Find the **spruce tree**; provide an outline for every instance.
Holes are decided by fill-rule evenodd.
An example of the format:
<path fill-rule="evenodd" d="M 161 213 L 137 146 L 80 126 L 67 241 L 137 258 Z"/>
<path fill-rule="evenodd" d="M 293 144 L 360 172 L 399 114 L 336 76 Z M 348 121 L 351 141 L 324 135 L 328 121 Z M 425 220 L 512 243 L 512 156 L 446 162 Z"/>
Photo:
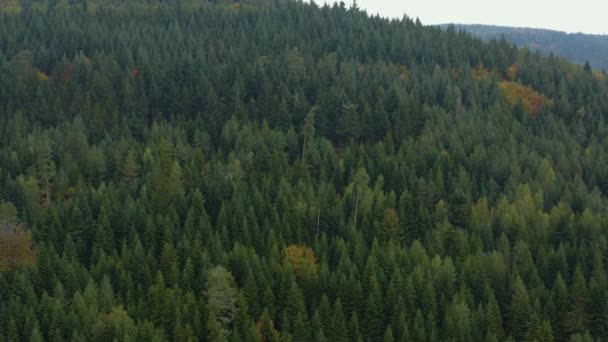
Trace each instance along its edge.
<path fill-rule="evenodd" d="M 530 320 L 532 316 L 532 308 L 529 299 L 527 290 L 521 279 L 517 275 L 513 287 L 513 293 L 510 307 L 511 321 L 511 334 L 514 340 L 519 341 L 523 341 L 525 338 L 529 328 Z"/>

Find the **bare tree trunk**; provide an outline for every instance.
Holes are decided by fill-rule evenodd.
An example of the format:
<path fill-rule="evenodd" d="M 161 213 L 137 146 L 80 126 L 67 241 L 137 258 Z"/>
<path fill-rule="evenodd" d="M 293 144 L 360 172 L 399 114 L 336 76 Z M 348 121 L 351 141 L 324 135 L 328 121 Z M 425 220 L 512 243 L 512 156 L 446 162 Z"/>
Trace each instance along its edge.
<path fill-rule="evenodd" d="M 316 236 L 317 234 L 317 240 L 320 232 L 320 207 L 317 207 L 317 232 Z"/>
<path fill-rule="evenodd" d="M 359 195 L 357 192 L 355 200 L 355 205 L 354 222 L 354 227 L 356 230 L 357 225 L 358 207 L 359 199 Z"/>
<path fill-rule="evenodd" d="M 40 203 L 46 208 L 50 207 L 51 197 L 50 199 L 51 194 L 50 187 L 50 181 L 47 179 L 45 179 L 44 184 L 44 189 L 43 193 L 45 197 L 44 199 L 44 203 Z"/>

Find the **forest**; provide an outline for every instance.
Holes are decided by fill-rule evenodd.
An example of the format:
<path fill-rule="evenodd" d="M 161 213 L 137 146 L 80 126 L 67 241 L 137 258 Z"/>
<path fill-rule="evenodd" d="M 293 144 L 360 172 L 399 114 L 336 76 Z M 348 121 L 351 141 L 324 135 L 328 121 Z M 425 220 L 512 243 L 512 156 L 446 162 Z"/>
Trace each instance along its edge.
<path fill-rule="evenodd" d="M 608 70 L 608 35 L 599 35 L 579 33 L 569 33 L 544 29 L 509 27 L 485 25 L 459 25 L 455 25 L 457 29 L 462 29 L 485 40 L 498 39 L 502 36 L 508 41 L 514 43 L 523 48 L 528 48 L 533 51 L 539 51 L 546 55 L 554 54 L 575 63 L 583 65 L 588 62 L 591 67 L 601 70 Z"/>
<path fill-rule="evenodd" d="M 608 78 L 606 73 L 517 47 L 503 39 L 484 41 L 454 28 L 429 27 L 407 16 L 397 20 L 371 16 L 355 4 L 321 4 L 291 0 L 208 1 L 190 0 L 0 0 L 0 341 L 242 341 L 261 342 L 288 341 L 535 341 L 608 342 Z"/>

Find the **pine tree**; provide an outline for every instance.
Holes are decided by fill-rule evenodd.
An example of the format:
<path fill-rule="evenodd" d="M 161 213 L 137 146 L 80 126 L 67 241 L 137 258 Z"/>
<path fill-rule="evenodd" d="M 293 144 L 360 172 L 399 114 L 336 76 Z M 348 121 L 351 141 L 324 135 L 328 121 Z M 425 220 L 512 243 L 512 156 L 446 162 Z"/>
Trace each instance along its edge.
<path fill-rule="evenodd" d="M 590 305 L 589 309 L 590 317 L 590 326 L 592 335 L 602 338 L 608 337 L 608 294 L 605 290 L 608 286 L 606 282 L 605 276 L 597 275 L 591 279 L 590 286 Z"/>
<path fill-rule="evenodd" d="M 109 214 L 108 210 L 104 207 L 102 207 L 98 216 L 95 231 L 95 239 L 93 245 L 95 251 L 101 251 L 107 253 L 111 253 L 114 247 L 114 236 L 112 228 L 110 222 Z"/>
<path fill-rule="evenodd" d="M 384 314 L 384 307 L 381 290 L 375 278 L 372 278 L 370 283 L 369 294 L 366 303 L 365 318 L 364 322 L 365 326 L 365 332 L 367 337 L 372 340 L 381 340 L 384 332 L 384 323 L 385 319 Z"/>
<path fill-rule="evenodd" d="M 306 153 L 307 144 L 312 144 L 314 138 L 315 130 L 315 122 L 316 108 L 313 107 L 306 116 L 303 127 L 303 131 L 302 154 L 302 161 L 304 161 Z"/>
<path fill-rule="evenodd" d="M 260 333 L 262 341 L 275 342 L 279 342 L 279 334 L 275 328 L 274 329 L 274 324 L 267 310 L 265 310 L 262 316 L 259 329 L 260 329 Z"/>
<path fill-rule="evenodd" d="M 333 341 L 340 342 L 344 342 L 348 341 L 348 333 L 347 326 L 340 298 L 338 298 L 334 304 L 333 309 L 333 313 L 331 319 L 331 323 L 330 328 L 327 332 Z"/>
<path fill-rule="evenodd" d="M 501 312 L 496 299 L 493 292 L 490 293 L 487 306 L 486 311 L 488 327 L 487 332 L 488 336 L 492 335 L 493 336 L 498 339 L 501 339 L 504 335 L 503 325 Z"/>
<path fill-rule="evenodd" d="M 327 295 L 323 294 L 321 297 L 320 303 L 317 307 L 315 314 L 318 314 L 320 320 L 323 328 L 324 332 L 328 332 L 331 324 L 332 311 L 329 302 Z"/>
<path fill-rule="evenodd" d="M 14 319 L 10 319 L 8 322 L 7 335 L 6 333 L 7 341 L 19 341 L 20 339 L 18 332 L 17 324 L 16 323 Z"/>
<path fill-rule="evenodd" d="M 353 312 L 350 320 L 349 321 L 349 340 L 352 341 L 358 341 L 363 339 L 363 338 L 360 331 L 360 322 L 359 320 L 356 312 Z"/>
<path fill-rule="evenodd" d="M 392 331 L 391 326 L 389 325 L 386 330 L 384 334 L 383 341 L 384 342 L 394 342 L 394 339 Z"/>
<path fill-rule="evenodd" d="M 342 105 L 337 122 L 336 132 L 341 138 L 350 139 L 354 139 L 356 140 L 360 137 L 362 128 L 361 129 L 360 117 L 356 105 L 351 103 Z"/>
<path fill-rule="evenodd" d="M 122 178 L 125 183 L 130 186 L 134 184 L 138 181 L 139 173 L 139 166 L 136 160 L 135 153 L 131 148 L 127 154 L 124 161 L 122 173 Z"/>
<path fill-rule="evenodd" d="M 43 342 L 44 340 L 43 336 L 38 325 L 36 325 L 30 336 L 29 342 Z"/>
<path fill-rule="evenodd" d="M 369 176 L 364 168 L 359 168 L 356 172 L 353 177 L 352 182 L 354 197 L 354 206 L 353 227 L 357 229 L 357 223 L 359 207 L 360 202 L 362 194 L 369 182 Z"/>
<path fill-rule="evenodd" d="M 589 300 L 589 296 L 585 278 L 580 267 L 575 270 L 573 281 L 570 292 L 570 307 L 565 317 L 565 327 L 570 334 L 583 333 L 587 330 L 589 320 L 587 311 L 587 307 Z"/>
<path fill-rule="evenodd" d="M 36 169 L 40 187 L 42 191 L 40 204 L 45 207 L 49 207 L 51 203 L 52 189 L 52 181 L 56 174 L 56 169 L 53 157 L 53 153 L 50 138 L 49 140 L 48 134 L 43 134 L 40 138 L 37 149 Z"/>
<path fill-rule="evenodd" d="M 301 290 L 294 280 L 289 290 L 286 304 L 285 308 L 287 312 L 288 319 L 291 326 L 296 326 L 297 321 L 307 320 L 307 316 L 304 296 Z"/>
<path fill-rule="evenodd" d="M 556 336 L 566 336 L 565 319 L 569 305 L 569 296 L 567 286 L 562 276 L 558 273 L 551 292 L 551 296 L 554 307 L 553 313 L 551 311 L 552 325 Z"/>
<path fill-rule="evenodd" d="M 467 341 L 471 340 L 471 322 L 470 311 L 466 303 L 459 299 L 455 298 L 447 309 L 445 322 L 446 326 L 445 331 L 449 339 L 460 341 Z"/>
<path fill-rule="evenodd" d="M 521 279 L 517 275 L 513 287 L 513 294 L 510 307 L 511 313 L 511 334 L 515 341 L 523 341 L 528 333 L 530 319 L 532 315 L 532 309 L 526 288 Z"/>
<path fill-rule="evenodd" d="M 539 322 L 532 329 L 529 333 L 529 336 L 528 340 L 542 342 L 553 342 L 554 340 L 553 334 L 550 322 L 545 320 L 546 321 Z"/>
<path fill-rule="evenodd" d="M 426 341 L 428 336 L 426 330 L 425 325 L 425 321 L 423 317 L 421 310 L 417 310 L 413 324 L 412 331 L 410 335 L 411 338 L 413 338 L 418 341 Z"/>

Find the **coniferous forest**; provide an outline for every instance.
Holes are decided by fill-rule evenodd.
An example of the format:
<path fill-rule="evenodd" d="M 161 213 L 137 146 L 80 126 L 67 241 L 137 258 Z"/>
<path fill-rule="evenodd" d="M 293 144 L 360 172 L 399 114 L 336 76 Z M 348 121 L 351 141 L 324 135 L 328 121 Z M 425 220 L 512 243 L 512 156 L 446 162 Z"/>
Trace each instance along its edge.
<path fill-rule="evenodd" d="M 484 42 L 461 31 L 423 26 L 418 19 L 390 20 L 371 16 L 355 5 L 324 5 L 294 1 L 93 0 L 1 0 L 0 5 L 0 341 L 539 341 L 608 341 L 608 80 L 605 73 L 519 49 L 503 40 Z"/>

